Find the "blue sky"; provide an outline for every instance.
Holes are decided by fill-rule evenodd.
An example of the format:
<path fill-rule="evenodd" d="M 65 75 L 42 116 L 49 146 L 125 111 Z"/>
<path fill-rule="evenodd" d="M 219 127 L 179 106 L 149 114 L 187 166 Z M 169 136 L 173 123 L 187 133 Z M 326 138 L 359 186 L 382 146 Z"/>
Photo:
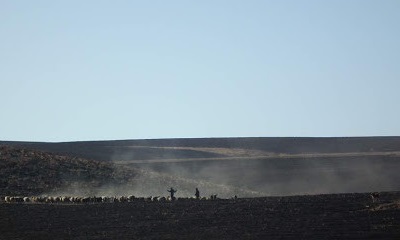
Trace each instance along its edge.
<path fill-rule="evenodd" d="M 1 93 L 0 140 L 54 141 L 194 137 L 353 136 L 400 135 L 400 1 L 339 0 L 328 1 L 145 1 L 18 1 L 5 0 L 0 2 L 0 85 Z"/>

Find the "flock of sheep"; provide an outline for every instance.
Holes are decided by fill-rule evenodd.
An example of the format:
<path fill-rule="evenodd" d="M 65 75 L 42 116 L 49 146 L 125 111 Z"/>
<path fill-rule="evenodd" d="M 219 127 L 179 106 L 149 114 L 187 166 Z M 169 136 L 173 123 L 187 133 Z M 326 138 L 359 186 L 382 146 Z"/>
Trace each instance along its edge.
<path fill-rule="evenodd" d="M 112 197 L 108 196 L 95 197 L 97 196 L 89 197 L 80 197 L 76 196 L 72 197 L 68 196 L 56 196 L 58 197 L 46 196 L 23 197 L 19 196 L 6 196 L 1 199 L 7 203 L 114 203 L 133 202 L 137 201 L 138 202 L 158 202 L 181 201 L 198 201 L 215 200 L 217 199 L 216 195 L 213 195 L 209 198 L 205 197 L 197 198 L 193 197 L 181 198 L 162 197 L 158 196 L 154 197 L 153 196 L 147 197 L 136 197 L 132 195 L 130 196 L 116 196 Z"/>

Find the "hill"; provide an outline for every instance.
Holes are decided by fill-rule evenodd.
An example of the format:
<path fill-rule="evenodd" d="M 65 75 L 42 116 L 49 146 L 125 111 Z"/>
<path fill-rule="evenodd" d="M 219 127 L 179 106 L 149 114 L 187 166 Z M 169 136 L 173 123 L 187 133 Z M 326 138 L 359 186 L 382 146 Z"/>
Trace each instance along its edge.
<path fill-rule="evenodd" d="M 368 193 L 359 193 L 253 198 L 264 195 L 292 195 L 302 190 L 310 194 L 324 191 L 337 192 L 345 190 L 349 192 L 376 190 L 399 189 L 399 157 L 394 151 L 360 155 L 342 153 L 333 155 L 319 154 L 315 155 L 287 154 L 249 158 L 243 157 L 234 158 L 182 159 L 175 162 L 165 158 L 154 161 L 121 161 L 117 163 L 73 157 L 73 153 L 63 155 L 25 148 L 21 145 L 0 146 L 0 195 L 48 195 L 52 196 L 67 195 L 95 196 L 106 195 L 165 196 L 167 187 L 173 186 L 178 189 L 177 197 L 192 195 L 195 187 L 199 187 L 203 196 L 217 193 L 222 197 L 240 196 L 237 200 L 154 202 L 100 203 L 7 203 L 0 200 L 0 227 L 5 230 L 1 233 L 5 238 L 32 239 L 76 238 L 93 239 L 105 238 L 132 239 L 190 239 L 195 238 L 218 239 L 353 239 L 397 239 L 400 235 L 399 228 L 399 192 L 382 192 L 378 203 L 372 203 Z M 228 154 L 249 154 L 237 149 L 207 148 L 209 152 L 224 152 Z M 265 188 L 266 192 L 254 191 Z"/>
<path fill-rule="evenodd" d="M 37 195 L 45 193 L 49 191 L 57 191 L 66 186 L 78 183 L 83 187 L 88 188 L 98 187 L 104 184 L 112 182 L 115 183 L 120 183 L 131 177 L 135 176 L 135 172 L 130 172 L 129 176 L 126 171 L 123 176 L 116 170 L 112 164 L 68 156 L 62 156 L 44 152 L 4 146 L 0 146 L 0 174 L 1 178 L 0 187 L 0 195 L 14 194 L 15 195 Z"/>
<path fill-rule="evenodd" d="M 173 179 L 185 179 L 186 182 L 193 181 L 192 186 L 197 182 L 204 182 L 262 193 L 264 195 L 283 195 L 337 193 L 347 192 L 395 191 L 400 189 L 400 176 L 397 171 L 400 167 L 400 137 L 348 137 L 346 138 L 224 138 L 178 139 L 131 140 L 51 143 L 29 142 L 2 142 L 18 147 L 45 151 L 68 156 L 89 159 L 113 164 L 113 166 L 132 168 L 171 179 L 171 184 L 175 184 Z M 154 182 L 149 189 L 156 188 L 159 184 Z M 207 186 L 206 191 L 211 188 Z"/>
<path fill-rule="evenodd" d="M 326 138 L 285 137 L 283 138 L 200 138 L 178 139 L 158 139 L 136 140 L 95 141 L 73 142 L 50 143 L 40 142 L 24 142 L 0 141 L 0 144 L 15 145 L 27 148 L 46 151 L 66 155 L 70 155 L 102 161 L 147 160 L 163 159 L 220 158 L 266 156 L 285 154 L 326 154 L 333 153 L 337 154 L 387 152 L 400 152 L 400 137 L 348 137 Z"/>
<path fill-rule="evenodd" d="M 262 194 L 257 192 L 225 185 L 217 184 L 210 182 L 190 179 L 134 168 L 127 166 L 116 165 L 108 162 L 103 162 L 68 156 L 64 156 L 40 151 L 6 146 L 0 146 L 0 195 L 21 195 L 25 196 L 36 195 L 76 195 L 91 196 L 95 195 L 99 196 L 104 195 L 110 196 L 119 195 L 154 196 L 167 195 L 166 189 L 172 186 L 179 189 L 177 196 L 192 196 L 195 188 L 198 187 L 204 189 L 203 194 L 208 195 L 216 193 L 223 197 L 230 197 L 236 194 L 243 196 L 259 196 Z"/>

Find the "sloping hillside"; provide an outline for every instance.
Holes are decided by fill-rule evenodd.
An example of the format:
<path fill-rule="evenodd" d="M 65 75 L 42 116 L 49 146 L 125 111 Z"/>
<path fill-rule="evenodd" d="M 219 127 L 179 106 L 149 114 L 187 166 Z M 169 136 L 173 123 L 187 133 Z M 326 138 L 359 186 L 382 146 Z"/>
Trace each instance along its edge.
<path fill-rule="evenodd" d="M 51 190 L 55 191 L 67 185 L 77 183 L 87 187 L 97 187 L 110 182 L 120 183 L 135 175 L 132 170 L 130 176 L 126 173 L 122 175 L 118 173 L 112 164 L 79 158 L 62 156 L 44 152 L 16 148 L 4 146 L 0 146 L 0 194 L 19 194 L 23 195 L 36 194 L 41 194 Z"/>
<path fill-rule="evenodd" d="M 236 195 L 252 197 L 264 195 L 262 193 L 211 182 L 180 177 L 169 174 L 165 174 L 108 163 L 67 156 L 62 156 L 34 150 L 30 150 L 6 146 L 0 146 L 0 195 L 99 195 L 114 195 L 159 196 L 168 194 L 167 189 L 173 187 L 178 189 L 177 196 L 187 197 L 193 195 L 196 187 L 201 189 L 203 196 L 208 196 L 211 194 L 218 194 L 222 197 L 230 197 Z"/>
<path fill-rule="evenodd" d="M 288 137 L 286 138 L 210 138 L 176 139 L 130 140 L 104 141 L 69 142 L 59 143 L 25 142 L 0 142 L 4 144 L 21 146 L 27 148 L 41 150 L 65 155 L 69 155 L 104 161 L 111 161 L 169 159 L 198 158 L 249 157 L 288 154 L 343 153 L 359 153 L 392 152 L 400 151 L 400 137 L 353 137 L 331 138 L 306 138 Z"/>

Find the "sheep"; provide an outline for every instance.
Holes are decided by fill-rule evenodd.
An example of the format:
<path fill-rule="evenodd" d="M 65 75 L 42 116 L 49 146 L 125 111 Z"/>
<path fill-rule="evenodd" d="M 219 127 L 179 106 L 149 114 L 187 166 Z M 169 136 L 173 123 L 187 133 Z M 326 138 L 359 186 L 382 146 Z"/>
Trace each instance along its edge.
<path fill-rule="evenodd" d="M 165 197 L 158 196 L 140 197 L 136 197 L 132 195 L 126 196 L 113 196 L 115 197 L 103 196 L 99 197 L 93 196 L 82 197 L 76 196 L 35 196 L 31 197 L 11 196 L 5 196 L 1 199 L 6 203 L 64 203 L 117 203 L 132 202 L 136 201 L 141 202 L 164 202 L 177 200 L 183 202 L 192 201 L 196 201 L 203 200 L 201 201 L 210 200 L 215 200 L 219 199 L 216 194 L 211 194 L 210 198 L 206 197 L 200 197 L 198 198 L 194 196 L 188 197 L 171 198 L 171 196 Z M 370 193 L 373 202 L 379 201 L 379 193 Z M 237 199 L 237 195 L 229 199 L 235 200 Z"/>
<path fill-rule="evenodd" d="M 100 197 L 93 196 L 93 198 L 92 196 L 90 201 L 94 203 L 98 203 L 102 202 L 102 198 Z"/>
<path fill-rule="evenodd" d="M 83 203 L 84 199 L 83 201 L 83 197 L 76 196 L 75 199 L 75 203 Z"/>
<path fill-rule="evenodd" d="M 12 201 L 15 202 L 24 202 L 24 201 L 23 197 L 15 196 L 17 197 L 12 197 Z"/>
<path fill-rule="evenodd" d="M 133 202 L 135 200 L 135 196 L 131 195 L 129 197 L 128 195 L 128 200 L 129 202 Z"/>
<path fill-rule="evenodd" d="M 89 203 L 91 199 L 90 197 L 82 197 L 80 202 L 83 203 Z"/>
<path fill-rule="evenodd" d="M 125 196 L 121 196 L 118 198 L 119 202 L 123 203 L 121 202 L 127 202 L 128 200 L 129 199 Z"/>
<path fill-rule="evenodd" d="M 217 200 L 218 198 L 217 199 L 217 194 L 214 194 L 210 196 L 210 199 L 213 200 Z"/>
<path fill-rule="evenodd" d="M 25 201 L 23 199 L 23 197 L 13 196 L 6 196 L 5 198 L 5 202 L 11 203 L 14 202 L 21 202 Z"/>
<path fill-rule="evenodd" d="M 79 202 L 79 198 L 80 197 L 74 196 L 70 198 L 70 202 L 74 203 L 78 203 Z"/>
<path fill-rule="evenodd" d="M 44 197 L 38 196 L 40 197 L 32 197 L 32 201 L 37 203 L 41 203 L 45 202 L 45 197 Z"/>
<path fill-rule="evenodd" d="M 147 202 L 151 202 L 152 200 L 152 196 L 145 198 L 146 203 Z"/>
<path fill-rule="evenodd" d="M 96 197 L 96 196 L 81 197 L 77 196 L 35 196 L 31 197 L 11 196 L 5 196 L 1 199 L 6 203 L 108 203 L 119 203 L 139 201 L 146 202 L 164 202 L 177 200 L 183 202 L 200 200 L 204 201 L 209 199 L 212 200 L 217 200 L 217 194 L 211 194 L 210 198 L 204 197 L 187 197 L 171 198 L 171 196 L 165 197 L 158 196 L 140 197 L 136 197 L 132 195 L 126 196 L 111 197 L 107 196 Z M 379 193 L 371 193 L 371 197 L 373 202 L 379 201 Z M 233 200 L 237 200 L 237 196 L 230 198 Z"/>
<path fill-rule="evenodd" d="M 108 202 L 110 202 L 110 198 L 106 196 L 102 196 L 101 198 L 103 203 Z"/>

